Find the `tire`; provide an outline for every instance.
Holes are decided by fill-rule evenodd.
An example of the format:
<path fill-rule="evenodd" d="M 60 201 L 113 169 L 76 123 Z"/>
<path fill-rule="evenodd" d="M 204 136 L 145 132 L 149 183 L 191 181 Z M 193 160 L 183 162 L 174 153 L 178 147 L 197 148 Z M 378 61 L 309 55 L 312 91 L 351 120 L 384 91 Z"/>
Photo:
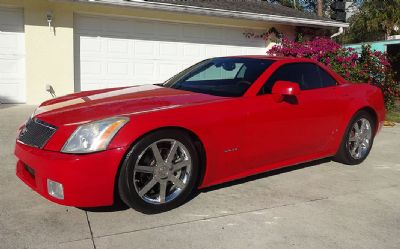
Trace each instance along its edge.
<path fill-rule="evenodd" d="M 121 166 L 121 170 L 118 180 L 118 188 L 119 194 L 124 203 L 134 209 L 143 213 L 158 213 L 170 210 L 179 206 L 185 202 L 197 187 L 197 181 L 199 174 L 199 159 L 197 151 L 193 142 L 189 135 L 182 131 L 171 129 L 166 129 L 153 132 L 145 136 L 135 143 L 126 156 Z"/>
<path fill-rule="evenodd" d="M 366 111 L 362 110 L 355 114 L 349 123 L 344 135 L 339 149 L 337 153 L 334 158 L 337 161 L 349 165 L 356 165 L 362 163 L 366 159 L 369 154 L 373 144 L 375 133 L 375 127 L 376 123 L 371 114 Z M 359 133 L 363 128 L 364 132 Z M 357 131 L 356 126 L 358 127 L 359 131 Z"/>

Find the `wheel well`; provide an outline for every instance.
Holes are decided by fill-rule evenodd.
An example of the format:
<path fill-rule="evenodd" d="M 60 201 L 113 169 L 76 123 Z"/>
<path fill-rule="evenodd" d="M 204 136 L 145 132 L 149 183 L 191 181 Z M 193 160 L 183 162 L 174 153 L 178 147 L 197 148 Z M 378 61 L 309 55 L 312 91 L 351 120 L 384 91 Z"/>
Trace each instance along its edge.
<path fill-rule="evenodd" d="M 357 112 L 361 111 L 365 111 L 370 114 L 373 119 L 374 123 L 374 133 L 378 132 L 377 131 L 378 125 L 378 118 L 377 114 L 373 108 L 367 106 L 367 107 L 362 108 Z"/>
<path fill-rule="evenodd" d="M 206 170 L 206 155 L 203 143 L 202 142 L 198 136 L 192 131 L 182 127 L 178 127 L 172 126 L 170 127 L 164 127 L 153 130 L 150 131 L 146 133 L 139 137 L 131 143 L 130 147 L 127 151 L 126 153 L 121 160 L 121 161 L 114 179 L 114 202 L 119 201 L 118 180 L 118 179 L 120 175 L 120 170 L 123 163 L 126 157 L 126 156 L 134 145 L 141 139 L 146 136 L 152 133 L 162 130 L 177 130 L 184 133 L 188 134 L 192 140 L 196 148 L 197 152 L 199 156 L 200 173 L 199 175 L 198 184 L 201 184 L 204 178 Z"/>

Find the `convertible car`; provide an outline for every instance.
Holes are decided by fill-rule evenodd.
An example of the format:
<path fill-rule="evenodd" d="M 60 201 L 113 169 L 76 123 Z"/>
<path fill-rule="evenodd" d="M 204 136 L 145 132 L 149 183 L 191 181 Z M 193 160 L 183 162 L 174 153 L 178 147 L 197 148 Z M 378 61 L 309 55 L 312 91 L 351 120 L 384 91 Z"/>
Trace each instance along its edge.
<path fill-rule="evenodd" d="M 162 84 L 136 86 L 81 92 L 49 100 L 40 105 L 20 128 L 16 142 L 15 153 L 18 159 L 16 173 L 19 178 L 34 190 L 46 198 L 60 204 L 81 207 L 110 206 L 118 198 L 134 209 L 148 213 L 165 211 L 183 204 L 193 192 L 199 189 L 271 170 L 322 158 L 331 157 L 344 164 L 353 165 L 361 163 L 369 154 L 376 134 L 382 126 L 385 113 L 381 90 L 369 84 L 352 84 L 319 63 L 308 59 L 258 56 L 238 56 L 207 59 L 183 71 Z"/>

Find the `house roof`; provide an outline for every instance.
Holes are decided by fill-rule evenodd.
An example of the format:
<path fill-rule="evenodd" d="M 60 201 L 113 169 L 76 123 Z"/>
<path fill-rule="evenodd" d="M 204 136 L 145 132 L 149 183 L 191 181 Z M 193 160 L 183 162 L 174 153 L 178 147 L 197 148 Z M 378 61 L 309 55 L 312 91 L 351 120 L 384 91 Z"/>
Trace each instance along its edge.
<path fill-rule="evenodd" d="M 309 26 L 329 28 L 332 27 L 348 27 L 347 23 L 335 21 L 328 18 L 322 18 L 310 13 L 306 13 L 276 4 L 273 4 L 258 0 L 54 0 L 57 1 L 70 1 L 91 4 L 101 4 L 150 9 L 175 12 L 223 17 L 234 18 L 285 24 L 300 26 Z"/>
<path fill-rule="evenodd" d="M 263 14 L 277 15 L 289 17 L 294 17 L 311 19 L 318 20 L 332 21 L 332 19 L 327 18 L 323 17 L 319 17 L 312 13 L 307 13 L 291 8 L 277 4 L 269 3 L 265 1 L 255 0 L 144 0 L 150 2 L 154 2 L 174 4 L 207 8 L 245 12 Z"/>

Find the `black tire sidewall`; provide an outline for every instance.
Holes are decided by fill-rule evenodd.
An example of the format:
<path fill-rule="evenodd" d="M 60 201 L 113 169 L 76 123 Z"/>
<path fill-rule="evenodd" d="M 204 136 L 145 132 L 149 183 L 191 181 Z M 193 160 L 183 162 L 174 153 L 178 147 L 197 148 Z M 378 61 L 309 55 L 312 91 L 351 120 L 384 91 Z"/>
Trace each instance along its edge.
<path fill-rule="evenodd" d="M 181 131 L 173 129 L 167 129 L 163 130 L 159 130 L 144 136 L 134 144 L 127 154 L 123 163 L 118 181 L 118 185 L 121 199 L 130 207 L 144 213 L 157 213 L 167 211 L 177 207 L 184 203 L 197 186 L 198 182 L 197 183 L 199 172 L 199 160 L 196 148 L 189 135 Z M 188 185 L 186 187 L 174 200 L 164 204 L 152 204 L 145 201 L 139 196 L 135 189 L 133 181 L 133 175 L 135 163 L 140 153 L 154 142 L 163 139 L 174 139 L 182 143 L 189 151 L 192 162 L 192 167 Z"/>
<path fill-rule="evenodd" d="M 375 134 L 375 129 L 376 125 L 372 117 L 368 112 L 364 111 L 359 111 L 354 115 L 349 124 L 346 130 L 346 132 L 343 140 L 341 146 L 339 154 L 341 154 L 341 158 L 344 163 L 351 165 L 356 165 L 362 163 L 368 156 L 372 148 L 374 140 Z M 364 157 L 360 158 L 361 159 L 356 159 L 351 156 L 348 146 L 348 142 L 350 134 L 350 133 L 355 122 L 363 118 L 367 119 L 370 123 L 372 131 L 371 142 L 370 140 L 370 145 L 367 152 Z"/>

